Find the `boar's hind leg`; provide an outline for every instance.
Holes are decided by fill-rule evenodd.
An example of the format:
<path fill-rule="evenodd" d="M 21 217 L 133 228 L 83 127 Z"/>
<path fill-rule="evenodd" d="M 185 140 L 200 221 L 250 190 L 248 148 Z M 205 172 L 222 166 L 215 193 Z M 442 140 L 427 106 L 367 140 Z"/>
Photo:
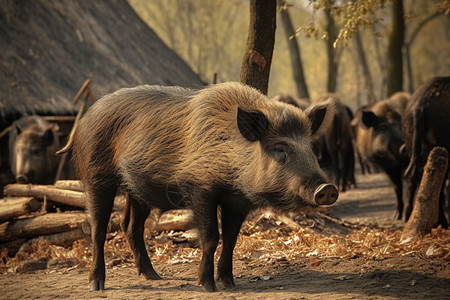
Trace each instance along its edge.
<path fill-rule="evenodd" d="M 415 197 L 415 193 L 417 188 L 417 183 L 418 181 L 411 175 L 409 175 L 407 179 L 407 199 L 406 206 L 404 210 L 405 214 L 405 222 L 407 222 L 408 221 L 413 209 Z"/>
<path fill-rule="evenodd" d="M 214 279 L 214 255 L 218 245 L 219 239 L 217 212 L 218 203 L 217 200 L 212 193 L 198 192 L 191 196 L 195 200 L 193 204 L 193 211 L 195 219 L 197 223 L 202 251 L 202 256 L 199 271 L 199 281 L 204 291 L 212 292 L 217 291 L 216 285 Z"/>
<path fill-rule="evenodd" d="M 92 242 L 93 260 L 90 271 L 89 279 L 91 291 L 104 290 L 105 286 L 105 272 L 104 249 L 104 245 L 106 237 L 107 227 L 111 213 L 116 192 L 116 189 L 107 187 L 108 188 L 88 188 L 88 202 L 87 200 L 88 209 L 91 219 L 90 225 L 91 229 Z"/>
<path fill-rule="evenodd" d="M 222 223 L 223 248 L 218 265 L 218 279 L 222 281 L 225 288 L 234 288 L 236 285 L 234 281 L 232 270 L 232 260 L 233 252 L 240 229 L 242 224 L 245 219 L 248 212 L 239 211 L 225 206 L 226 207 L 222 207 L 222 215 L 221 219 Z"/>
<path fill-rule="evenodd" d="M 402 218 L 404 208 L 402 188 L 402 175 L 400 167 L 396 170 L 391 170 L 393 169 L 386 171 L 386 172 L 392 183 L 394 188 L 397 200 L 397 206 L 396 211 L 394 215 L 394 219 L 396 219 L 401 220 Z"/>
<path fill-rule="evenodd" d="M 150 212 L 150 208 L 139 204 L 130 194 L 127 198 L 125 209 L 122 218 L 121 226 L 126 236 L 128 242 L 135 258 L 135 262 L 138 270 L 138 275 L 143 274 L 147 279 L 157 280 L 162 279 L 154 270 L 146 249 L 143 237 L 144 231 L 144 224 Z"/>

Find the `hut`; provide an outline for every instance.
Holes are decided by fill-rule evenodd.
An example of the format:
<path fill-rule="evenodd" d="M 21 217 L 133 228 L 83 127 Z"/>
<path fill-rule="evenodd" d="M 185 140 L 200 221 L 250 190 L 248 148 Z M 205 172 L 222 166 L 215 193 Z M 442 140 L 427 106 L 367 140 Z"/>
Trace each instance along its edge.
<path fill-rule="evenodd" d="M 0 4 L 0 80 L 0 133 L 15 120 L 26 114 L 34 114 L 46 116 L 74 116 L 78 110 L 72 103 L 72 99 L 87 78 L 92 79 L 91 91 L 98 98 L 119 88 L 145 84 L 177 85 L 196 88 L 201 87 L 204 83 L 179 56 L 164 44 L 152 29 L 145 24 L 125 0 L 98 0 L 94 1 L 76 0 L 63 1 L 57 0 L 36 0 L 32 1 L 12 0 L 2 0 Z M 0 173 L 8 169 L 7 138 L 0 139 Z"/>

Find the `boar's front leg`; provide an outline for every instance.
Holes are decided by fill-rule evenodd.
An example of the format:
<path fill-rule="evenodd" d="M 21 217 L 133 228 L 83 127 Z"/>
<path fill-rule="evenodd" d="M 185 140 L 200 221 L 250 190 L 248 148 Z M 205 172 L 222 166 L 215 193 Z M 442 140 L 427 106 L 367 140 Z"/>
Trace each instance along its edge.
<path fill-rule="evenodd" d="M 233 269 L 232 262 L 233 251 L 235 246 L 238 235 L 240 231 L 241 226 L 245 219 L 248 213 L 246 209 L 228 206 L 222 206 L 222 213 L 221 217 L 222 225 L 222 230 L 223 248 L 218 265 L 218 279 L 222 281 L 225 288 L 234 288 L 236 285 L 234 281 L 232 270 Z"/>
<path fill-rule="evenodd" d="M 150 208 L 145 205 L 140 205 L 130 194 L 127 198 L 126 204 L 122 218 L 121 227 L 124 232 L 135 258 L 135 262 L 138 270 L 138 275 L 143 274 L 148 279 L 158 280 L 162 278 L 155 272 L 147 252 L 143 238 L 144 230 L 144 224 L 150 212 Z"/>
<path fill-rule="evenodd" d="M 217 212 L 218 203 L 216 198 L 212 192 L 198 192 L 198 191 L 192 194 L 193 204 L 193 211 L 199 232 L 200 241 L 202 249 L 202 256 L 198 275 L 199 281 L 204 291 L 213 292 L 217 291 L 216 285 L 214 279 L 214 255 L 218 245 L 219 239 Z"/>

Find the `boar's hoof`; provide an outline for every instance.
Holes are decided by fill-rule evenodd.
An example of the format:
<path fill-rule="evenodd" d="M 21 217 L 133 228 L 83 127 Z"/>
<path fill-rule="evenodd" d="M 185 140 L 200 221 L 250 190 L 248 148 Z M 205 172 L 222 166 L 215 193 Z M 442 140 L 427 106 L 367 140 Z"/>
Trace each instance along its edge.
<path fill-rule="evenodd" d="M 161 278 L 152 268 L 152 270 L 144 272 L 144 275 L 146 279 L 151 280 L 162 280 L 162 276 Z M 141 274 L 141 272 L 138 273 Z"/>
<path fill-rule="evenodd" d="M 104 290 L 105 288 L 105 282 L 101 280 L 94 280 L 90 282 L 90 291 L 95 291 Z"/>
<path fill-rule="evenodd" d="M 330 205 L 336 202 L 336 201 L 338 197 L 339 193 L 335 185 L 331 184 L 321 184 L 316 190 L 314 194 L 314 201 L 319 205 Z"/>
<path fill-rule="evenodd" d="M 17 183 L 24 184 L 30 183 L 29 182 L 29 180 L 27 176 L 23 174 L 20 174 L 16 176 L 16 179 Z"/>
<path fill-rule="evenodd" d="M 222 280 L 223 286 L 227 289 L 233 289 L 237 286 L 236 285 L 234 281 L 233 277 L 229 278 L 231 277 L 224 277 L 222 278 L 218 278 L 221 282 Z"/>
<path fill-rule="evenodd" d="M 207 283 L 203 283 L 201 284 L 202 286 L 203 291 L 208 292 L 216 292 L 217 290 L 216 286 L 214 282 L 212 282 Z"/>

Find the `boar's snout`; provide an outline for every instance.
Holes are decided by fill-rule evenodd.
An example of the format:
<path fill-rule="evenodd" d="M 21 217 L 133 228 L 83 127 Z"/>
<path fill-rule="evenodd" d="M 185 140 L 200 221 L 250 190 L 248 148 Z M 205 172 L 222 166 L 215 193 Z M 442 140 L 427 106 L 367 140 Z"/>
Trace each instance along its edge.
<path fill-rule="evenodd" d="M 314 194 L 314 201 L 315 201 L 317 205 L 330 205 L 336 202 L 336 201 L 338 197 L 339 193 L 335 185 L 331 184 L 321 184 L 316 190 Z"/>
<path fill-rule="evenodd" d="M 24 174 L 20 174 L 16 176 L 16 179 L 17 183 L 24 184 L 26 184 L 30 182 L 29 178 L 25 175 Z"/>

